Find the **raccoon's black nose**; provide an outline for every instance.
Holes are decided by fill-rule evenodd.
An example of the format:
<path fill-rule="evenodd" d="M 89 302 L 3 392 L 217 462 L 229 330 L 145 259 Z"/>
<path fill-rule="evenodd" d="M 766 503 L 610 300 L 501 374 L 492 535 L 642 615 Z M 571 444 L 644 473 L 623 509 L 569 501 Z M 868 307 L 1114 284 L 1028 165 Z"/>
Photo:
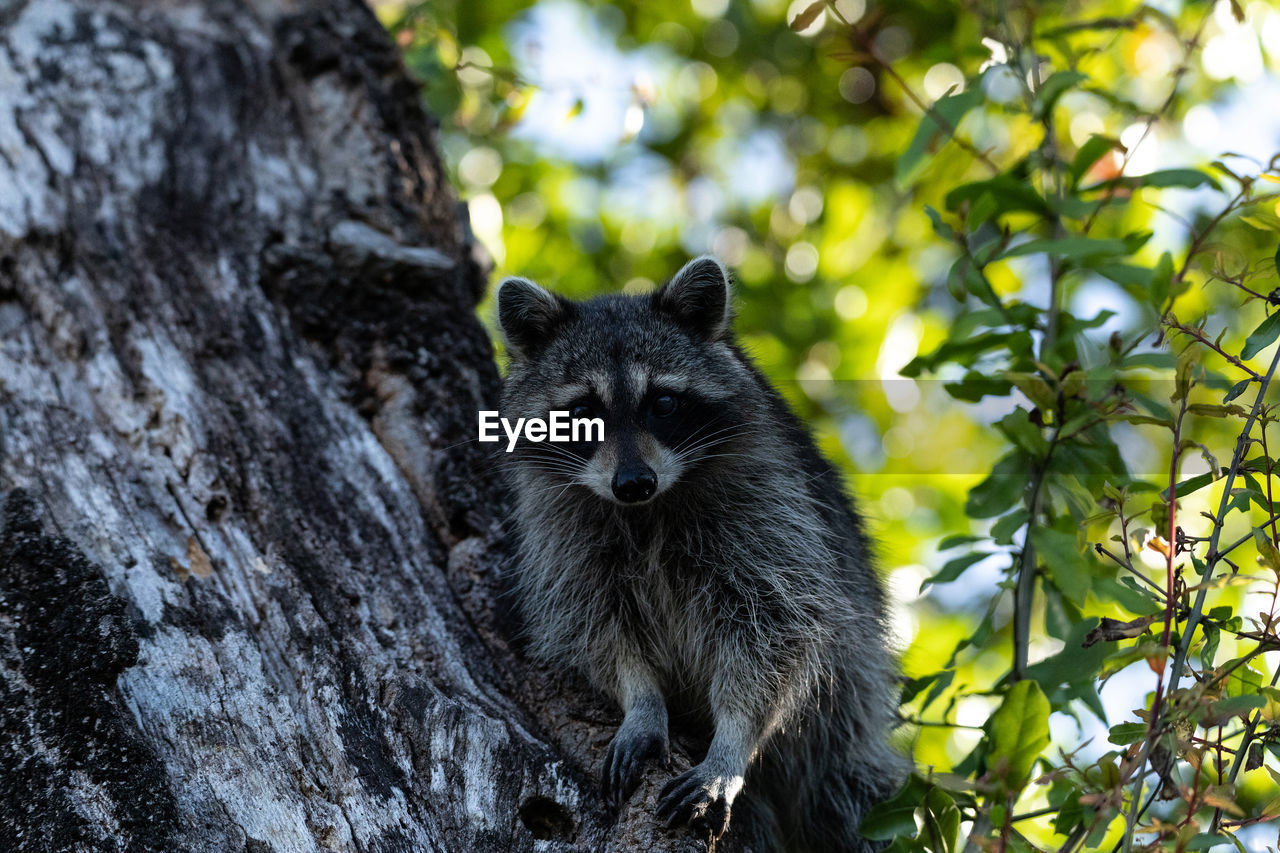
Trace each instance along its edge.
<path fill-rule="evenodd" d="M 633 503 L 643 501 L 653 496 L 656 491 L 657 485 L 656 474 L 647 466 L 642 464 L 637 466 L 619 469 L 615 474 L 612 483 L 612 491 L 618 500 L 625 503 Z"/>

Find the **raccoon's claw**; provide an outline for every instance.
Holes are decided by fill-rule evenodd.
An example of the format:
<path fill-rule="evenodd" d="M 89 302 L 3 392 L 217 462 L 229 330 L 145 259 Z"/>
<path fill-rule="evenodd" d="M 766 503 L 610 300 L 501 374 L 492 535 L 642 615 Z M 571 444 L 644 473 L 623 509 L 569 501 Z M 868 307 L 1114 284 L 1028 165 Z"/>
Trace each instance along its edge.
<path fill-rule="evenodd" d="M 729 822 L 731 781 L 718 775 L 709 774 L 699 765 L 668 781 L 660 794 L 657 815 L 668 831 L 684 823 L 697 832 L 709 834 L 713 839 L 718 839 L 726 830 Z"/>
<path fill-rule="evenodd" d="M 616 808 L 625 802 L 639 785 L 646 767 L 650 761 L 659 760 L 666 765 L 670 764 L 669 749 L 666 737 L 662 734 L 650 732 L 629 735 L 620 730 L 608 747 L 601 776 L 602 795 L 607 802 Z"/>

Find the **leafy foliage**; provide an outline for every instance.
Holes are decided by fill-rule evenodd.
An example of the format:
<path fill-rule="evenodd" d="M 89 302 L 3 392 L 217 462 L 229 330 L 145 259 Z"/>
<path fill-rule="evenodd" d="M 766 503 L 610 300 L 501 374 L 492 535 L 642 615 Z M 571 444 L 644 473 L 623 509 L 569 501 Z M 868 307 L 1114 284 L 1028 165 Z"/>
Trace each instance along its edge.
<path fill-rule="evenodd" d="M 623 128 L 604 154 L 560 153 L 526 131 L 529 110 L 560 109 L 566 135 L 587 127 L 595 105 L 564 81 L 524 79 L 512 26 L 530 15 L 525 3 L 454 1 L 383 8 L 444 127 L 445 150 L 498 266 L 578 294 L 651 286 L 693 253 L 715 249 L 737 270 L 746 343 L 846 469 L 879 525 L 905 638 L 902 731 L 919 768 L 904 789 L 869 815 L 862 831 L 901 850 L 1248 849 L 1280 814 L 1280 609 L 1280 519 L 1273 501 L 1280 320 L 1278 166 L 1228 154 L 1206 162 L 1178 141 L 1200 107 L 1230 102 L 1232 84 L 1201 57 L 1280 23 L 1262 3 L 1130 4 L 1100 0 L 928 4 L 659 2 L 578 10 L 625 56 L 648 55 L 660 79 L 627 95 L 646 122 Z M 783 179 L 752 196 L 727 163 L 749 139 L 779 139 Z M 1156 140 L 1167 156 L 1145 163 Z"/>

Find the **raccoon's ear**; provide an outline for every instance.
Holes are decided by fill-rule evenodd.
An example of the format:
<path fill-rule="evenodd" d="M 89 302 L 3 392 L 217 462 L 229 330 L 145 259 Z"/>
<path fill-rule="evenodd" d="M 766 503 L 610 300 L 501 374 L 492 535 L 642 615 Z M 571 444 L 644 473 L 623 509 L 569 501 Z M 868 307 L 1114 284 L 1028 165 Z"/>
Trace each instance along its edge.
<path fill-rule="evenodd" d="M 556 330 L 569 316 L 573 305 L 563 298 L 546 290 L 528 279 L 517 277 L 508 277 L 499 284 L 496 298 L 498 322 L 506 341 L 508 353 L 520 360 L 527 359 L 548 342 Z"/>
<path fill-rule="evenodd" d="M 704 340 L 718 340 L 728 333 L 732 319 L 731 314 L 729 275 L 724 266 L 712 256 L 704 255 L 689 262 L 654 296 L 655 309 L 669 315 L 678 323 Z"/>

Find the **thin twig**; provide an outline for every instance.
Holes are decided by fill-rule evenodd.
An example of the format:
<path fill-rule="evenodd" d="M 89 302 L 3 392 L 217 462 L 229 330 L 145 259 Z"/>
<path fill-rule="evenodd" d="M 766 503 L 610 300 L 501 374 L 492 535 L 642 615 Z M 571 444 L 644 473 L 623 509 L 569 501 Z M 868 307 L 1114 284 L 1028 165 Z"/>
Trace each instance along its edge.
<path fill-rule="evenodd" d="M 1167 602 L 1167 597 L 1164 590 L 1138 570 L 1129 562 L 1127 562 L 1111 552 L 1099 543 L 1096 543 L 1094 547 L 1096 552 L 1109 558 L 1118 565 L 1131 573 L 1138 579 L 1150 586 L 1157 594 L 1162 603 Z"/>
<path fill-rule="evenodd" d="M 1207 553 L 1205 569 L 1195 603 L 1182 636 L 1175 662 L 1174 676 L 1170 684 L 1170 690 L 1175 688 L 1195 630 L 1201 618 L 1201 614 L 1214 568 L 1219 560 L 1226 558 L 1216 550 L 1232 495 L 1232 487 L 1251 441 L 1248 437 L 1263 406 L 1268 388 L 1280 363 L 1280 346 L 1278 348 L 1266 373 L 1262 376 L 1258 393 L 1253 407 L 1238 440 L 1226 478 Z"/>
<path fill-rule="evenodd" d="M 1176 617 L 1175 608 L 1175 586 L 1174 563 L 1176 555 L 1177 527 L 1177 488 L 1179 464 L 1182 452 L 1181 431 L 1187 411 L 1190 388 L 1183 388 L 1180 400 L 1180 407 L 1173 429 L 1173 450 L 1169 468 L 1168 531 L 1166 549 L 1165 613 L 1161 644 L 1163 657 L 1157 673 L 1157 681 L 1149 717 L 1144 749 L 1148 757 L 1159 735 L 1164 695 L 1164 676 L 1173 623 Z M 1131 810 L 1127 816 L 1123 845 L 1126 851 L 1131 848 L 1137 819 L 1137 811 Z M 1131 802 L 1136 803 L 1140 799 L 1144 780 L 1145 758 L 1137 767 L 1137 776 L 1133 784 Z"/>
<path fill-rule="evenodd" d="M 1174 73 L 1171 88 L 1165 101 L 1149 115 L 1139 139 L 1127 149 L 1116 176 L 1122 176 L 1135 153 L 1150 133 L 1156 121 L 1170 109 L 1176 99 L 1182 79 L 1190 69 L 1192 56 L 1198 47 L 1201 38 L 1214 9 L 1214 5 L 1209 5 L 1187 46 L 1182 61 Z M 1082 234 L 1088 235 L 1099 213 L 1113 197 L 1115 192 L 1114 184 L 1083 225 Z"/>
<path fill-rule="evenodd" d="M 1002 169 L 984 152 L 979 150 L 968 141 L 957 135 L 956 127 L 916 93 L 890 62 L 880 57 L 875 48 L 873 40 L 860 28 L 843 16 L 835 3 L 829 3 L 827 7 L 849 30 L 858 45 L 875 63 L 880 69 L 891 77 L 908 98 L 943 130 L 964 150 L 981 162 L 994 174 L 998 174 Z"/>
<path fill-rule="evenodd" d="M 1166 316 L 1164 323 L 1167 327 L 1187 335 L 1226 359 L 1234 366 L 1246 373 L 1255 381 L 1261 378 L 1259 374 L 1239 359 L 1229 354 L 1216 343 L 1210 340 L 1200 329 L 1180 323 L 1170 316 Z"/>

